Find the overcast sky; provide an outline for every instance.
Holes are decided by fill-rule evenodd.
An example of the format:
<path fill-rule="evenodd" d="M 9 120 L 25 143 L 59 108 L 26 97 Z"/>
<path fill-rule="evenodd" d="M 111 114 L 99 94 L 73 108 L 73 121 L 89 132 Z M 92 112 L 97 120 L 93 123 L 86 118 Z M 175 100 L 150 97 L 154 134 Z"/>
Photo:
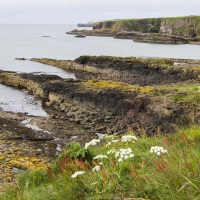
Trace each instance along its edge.
<path fill-rule="evenodd" d="M 75 24 L 79 22 L 100 21 L 100 20 L 113 19 L 136 18 L 154 17 L 175 16 L 196 15 L 200 15 L 200 0 L 0 0 L 0 24 Z"/>

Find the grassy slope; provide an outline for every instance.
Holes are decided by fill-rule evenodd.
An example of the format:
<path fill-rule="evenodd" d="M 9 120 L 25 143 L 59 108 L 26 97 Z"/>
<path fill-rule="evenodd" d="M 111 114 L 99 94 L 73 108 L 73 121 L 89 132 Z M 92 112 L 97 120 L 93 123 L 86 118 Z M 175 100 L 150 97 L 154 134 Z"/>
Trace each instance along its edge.
<path fill-rule="evenodd" d="M 182 35 L 192 34 L 194 28 L 195 32 L 196 31 L 197 35 L 200 34 L 200 16 L 187 16 L 185 17 L 179 17 L 159 18 L 154 18 L 134 19 L 113 20 L 112 20 L 96 23 L 95 27 L 102 27 L 102 29 L 109 29 L 115 32 L 122 30 L 120 29 L 124 29 L 132 31 L 138 31 L 144 33 L 150 32 L 151 33 L 159 33 L 161 25 L 161 24 L 173 29 L 173 34 L 177 34 Z"/>
<path fill-rule="evenodd" d="M 195 32 L 198 34 L 200 34 L 200 17 L 198 16 L 192 16 L 190 17 L 186 17 L 170 18 L 165 18 L 163 19 L 163 23 L 170 27 L 174 27 L 173 32 L 173 34 L 180 34 L 192 32 L 193 29 L 197 31 Z M 187 24 L 187 26 L 184 25 Z"/>
<path fill-rule="evenodd" d="M 117 198 L 121 199 L 131 197 L 149 199 L 171 199 L 178 200 L 199 199 L 200 193 L 200 167 L 200 128 L 196 126 L 179 130 L 175 135 L 163 136 L 147 137 L 143 135 L 134 143 L 133 141 L 123 143 L 120 138 L 116 137 L 119 141 L 108 146 L 106 146 L 113 138 L 108 138 L 94 146 L 89 146 L 86 150 L 78 144 L 71 144 L 59 158 L 48 170 L 30 171 L 19 176 L 16 187 L 12 188 L 8 188 L 0 196 L 0 200 L 19 200 L 23 199 L 34 200 L 55 200 L 78 199 L 110 199 Z M 106 154 L 110 149 L 118 150 L 122 148 L 131 148 L 135 157 L 126 159 L 119 163 L 113 154 Z M 149 153 L 151 146 L 163 146 L 169 152 L 159 156 L 154 153 Z M 107 159 L 92 160 L 93 157 L 100 154 L 108 155 Z M 84 171 L 85 173 L 73 179 L 70 176 L 77 171 Z M 94 166 L 99 165 L 99 161 L 103 163 L 100 167 L 100 171 L 95 172 L 91 171 Z"/>
<path fill-rule="evenodd" d="M 179 101 L 186 102 L 191 104 L 197 102 L 195 103 L 200 103 L 200 87 L 199 83 L 194 83 L 192 84 L 183 84 L 179 85 L 163 86 L 156 87 L 153 89 L 156 89 L 155 94 L 156 95 L 160 95 L 164 96 L 171 97 L 177 101 Z"/>

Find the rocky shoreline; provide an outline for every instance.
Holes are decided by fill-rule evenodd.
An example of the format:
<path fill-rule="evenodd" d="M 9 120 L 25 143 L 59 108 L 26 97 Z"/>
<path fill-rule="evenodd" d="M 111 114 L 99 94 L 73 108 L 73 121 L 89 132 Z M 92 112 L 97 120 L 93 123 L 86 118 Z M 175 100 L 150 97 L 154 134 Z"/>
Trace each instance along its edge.
<path fill-rule="evenodd" d="M 200 124 L 200 118 L 199 92 L 200 78 L 200 60 L 194 60 L 149 58 L 147 59 L 130 57 L 126 58 L 103 56 L 82 56 L 72 61 L 49 59 L 30 59 L 33 61 L 54 66 L 75 74 L 76 79 L 64 79 L 54 75 L 37 75 L 25 73 L 20 74 L 13 72 L 0 71 L 0 83 L 20 89 L 25 89 L 35 95 L 42 100 L 45 111 L 50 115 L 46 118 L 29 116 L 22 114 L 14 114 L 1 111 L 1 116 L 0 120 L 2 129 L 1 132 L 1 146 L 6 143 L 10 149 L 10 141 L 14 141 L 19 145 L 27 143 L 28 146 L 32 145 L 31 154 L 43 158 L 46 164 L 48 159 L 54 157 L 56 153 L 70 141 L 77 141 L 84 142 L 96 137 L 96 133 L 107 134 L 122 134 L 128 131 L 134 131 L 137 135 L 144 134 L 151 135 L 171 133 L 179 126 L 193 123 Z M 24 120 L 29 120 L 40 128 L 40 131 L 32 130 L 21 123 Z M 8 166 L 9 175 L 15 167 L 20 171 L 24 168 L 11 163 Z M 1 154 L 3 163 L 9 163 L 5 156 Z M 6 136 L 7 132 L 12 133 L 10 136 Z"/>
<path fill-rule="evenodd" d="M 149 18 L 137 19 L 130 19 L 114 20 L 110 20 L 93 23 L 93 30 L 78 30 L 76 29 L 66 33 L 69 34 L 73 34 L 78 35 L 80 34 L 88 36 L 104 36 L 117 38 L 122 39 L 131 39 L 136 42 L 148 43 L 163 44 L 191 44 L 200 45 L 200 20 L 200 16 L 186 16 L 184 17 Z"/>
<path fill-rule="evenodd" d="M 106 30 L 78 30 L 76 29 L 71 31 L 66 33 L 66 34 L 77 35 L 93 36 L 104 37 L 112 37 L 116 39 L 127 39 L 135 41 L 133 42 L 143 43 L 162 44 L 187 44 L 200 45 L 200 39 L 198 38 L 193 38 L 185 36 L 170 35 L 166 34 L 154 33 L 143 33 L 132 31 L 126 31 L 114 32 Z"/>
<path fill-rule="evenodd" d="M 1 189 L 6 182 L 12 183 L 15 182 L 16 174 L 25 171 L 23 170 L 31 169 L 35 170 L 41 168 L 46 168 L 48 165 L 49 159 L 52 155 L 53 151 L 55 152 L 55 148 L 51 142 L 51 138 L 49 138 L 45 133 L 45 136 L 42 136 L 43 132 L 36 132 L 33 130 L 24 126 L 21 122 L 26 119 L 32 117 L 21 114 L 16 114 L 8 112 L 0 111 L 0 124 L 1 128 L 0 135 L 0 164 L 1 162 L 0 169 L 0 187 Z M 39 117 L 34 117 L 36 121 L 43 121 L 44 119 L 41 120 Z"/>

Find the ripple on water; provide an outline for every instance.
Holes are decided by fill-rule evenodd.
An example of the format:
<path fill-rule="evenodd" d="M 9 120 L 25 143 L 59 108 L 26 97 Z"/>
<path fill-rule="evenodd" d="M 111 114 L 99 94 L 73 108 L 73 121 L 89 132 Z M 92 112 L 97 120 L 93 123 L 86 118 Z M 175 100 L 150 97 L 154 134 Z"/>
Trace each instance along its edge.
<path fill-rule="evenodd" d="M 49 115 L 43 110 L 41 101 L 36 99 L 34 96 L 27 94 L 28 93 L 24 91 L 20 91 L 16 89 L 6 86 L 0 84 L 0 109 L 5 110 L 3 111 L 8 111 L 16 113 L 26 113 L 27 115 L 40 116 L 45 117 Z"/>

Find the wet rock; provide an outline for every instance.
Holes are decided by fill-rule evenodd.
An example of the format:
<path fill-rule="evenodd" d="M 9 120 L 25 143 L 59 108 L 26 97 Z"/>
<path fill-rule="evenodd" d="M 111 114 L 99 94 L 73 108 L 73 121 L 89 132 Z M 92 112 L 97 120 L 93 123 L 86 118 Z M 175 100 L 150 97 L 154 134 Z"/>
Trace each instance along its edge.
<path fill-rule="evenodd" d="M 15 58 L 15 60 L 28 60 L 25 58 Z"/>
<path fill-rule="evenodd" d="M 98 117 L 97 120 L 99 122 L 104 122 L 104 118 L 102 117 Z"/>
<path fill-rule="evenodd" d="M 75 117 L 74 121 L 78 124 L 80 124 L 81 123 L 81 119 L 77 117 Z"/>
<path fill-rule="evenodd" d="M 129 119 L 133 119 L 135 115 L 135 111 L 132 109 L 130 109 L 127 113 L 127 118 Z"/>
<path fill-rule="evenodd" d="M 85 124 L 92 121 L 91 120 L 89 117 L 85 117 L 81 122 L 81 124 Z"/>
<path fill-rule="evenodd" d="M 64 120 L 66 118 L 64 116 L 60 116 L 60 120 Z"/>
<path fill-rule="evenodd" d="M 117 133 L 119 129 L 117 126 L 114 126 L 112 129 L 113 134 L 114 133 Z"/>
<path fill-rule="evenodd" d="M 91 126 L 89 125 L 85 125 L 83 126 L 84 130 L 92 129 L 91 128 Z"/>
<path fill-rule="evenodd" d="M 104 126 L 96 128 L 96 131 L 101 131 L 106 130 L 106 126 Z"/>
<path fill-rule="evenodd" d="M 13 167 L 11 172 L 14 173 L 19 173 L 25 171 L 20 169 L 19 169 L 15 167 Z"/>
<path fill-rule="evenodd" d="M 105 120 L 111 120 L 112 119 L 111 116 L 105 116 Z"/>
<path fill-rule="evenodd" d="M 107 134 L 112 134 L 112 129 L 111 128 L 107 128 L 106 131 Z"/>
<path fill-rule="evenodd" d="M 74 122 L 74 118 L 68 118 L 69 121 Z"/>

